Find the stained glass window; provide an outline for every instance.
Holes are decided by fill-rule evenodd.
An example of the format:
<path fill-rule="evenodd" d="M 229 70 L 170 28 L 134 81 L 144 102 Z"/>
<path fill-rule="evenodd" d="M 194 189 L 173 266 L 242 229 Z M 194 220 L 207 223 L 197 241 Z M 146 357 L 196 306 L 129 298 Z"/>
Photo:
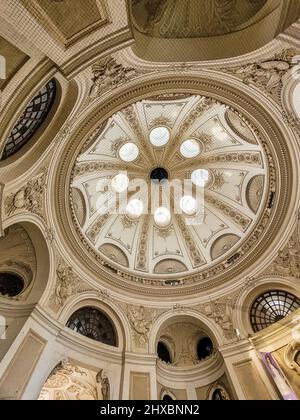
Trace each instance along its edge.
<path fill-rule="evenodd" d="M 114 327 L 112 323 L 107 316 L 98 310 L 93 308 L 85 307 L 87 308 L 82 308 L 77 311 L 72 315 L 67 324 L 67 327 L 82 335 L 91 339 L 108 345 L 115 346 L 117 345 L 117 341 Z"/>
<path fill-rule="evenodd" d="M 283 319 L 290 314 L 300 307 L 300 299 L 291 294 L 284 291 L 277 291 L 269 291 L 263 294 L 256 299 L 251 308 L 250 318 L 251 322 L 254 332 L 258 332 L 279 321 Z"/>
<path fill-rule="evenodd" d="M 22 278 L 15 274 L 9 273 L 0 273 L 0 294 L 1 296 L 10 297 L 14 297 L 19 295 L 22 291 L 24 287 L 24 283 L 22 279 Z"/>
<path fill-rule="evenodd" d="M 56 83 L 54 79 L 52 79 L 39 91 L 27 106 L 15 125 L 8 138 L 5 144 L 3 152 L 0 159 L 3 160 L 13 155 L 21 149 L 33 136 L 42 123 L 44 122 L 54 102 L 56 90 Z"/>

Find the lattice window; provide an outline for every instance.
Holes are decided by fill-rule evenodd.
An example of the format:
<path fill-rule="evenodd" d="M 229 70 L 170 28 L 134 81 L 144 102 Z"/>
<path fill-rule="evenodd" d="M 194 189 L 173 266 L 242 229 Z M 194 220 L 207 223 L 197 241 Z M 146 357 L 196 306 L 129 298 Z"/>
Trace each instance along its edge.
<path fill-rule="evenodd" d="M 260 331 L 274 323 L 275 323 L 283 319 L 289 315 L 300 307 L 300 299 L 293 295 L 284 291 L 276 291 L 267 292 L 257 298 L 253 304 L 251 308 L 250 318 L 251 322 L 254 332 Z"/>
<path fill-rule="evenodd" d="M 56 90 L 56 83 L 54 79 L 52 79 L 39 91 L 27 106 L 15 125 L 6 142 L 4 148 L 1 158 L 1 160 L 4 160 L 18 152 L 33 136 L 44 121 L 48 115 L 52 107 L 55 98 Z"/>
<path fill-rule="evenodd" d="M 22 291 L 24 287 L 24 283 L 22 279 L 22 278 L 15 274 L 9 273 L 0 273 L 0 296 L 9 297 L 14 297 L 19 295 Z"/>
<path fill-rule="evenodd" d="M 114 327 L 112 323 L 108 318 L 108 317 L 98 310 L 93 308 L 82 308 L 74 313 L 69 320 L 67 324 L 67 327 L 84 336 L 96 341 L 113 346 L 117 346 L 117 341 Z"/>

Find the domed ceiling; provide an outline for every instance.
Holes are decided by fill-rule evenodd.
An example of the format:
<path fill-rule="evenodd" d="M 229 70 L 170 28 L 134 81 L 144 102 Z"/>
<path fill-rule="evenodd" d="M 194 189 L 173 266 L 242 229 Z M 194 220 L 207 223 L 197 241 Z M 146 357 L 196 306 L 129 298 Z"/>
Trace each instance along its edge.
<path fill-rule="evenodd" d="M 188 274 L 208 269 L 217 263 L 229 260 L 254 229 L 262 215 L 269 192 L 269 178 L 267 161 L 264 150 L 255 132 L 243 116 L 236 111 L 214 100 L 194 95 L 168 94 L 137 102 L 116 113 L 92 134 L 77 158 L 72 174 L 71 187 L 71 204 L 74 222 L 84 242 L 96 252 L 111 267 L 141 276 L 147 274 L 153 277 L 180 278 Z M 174 188 L 169 189 L 170 182 Z"/>

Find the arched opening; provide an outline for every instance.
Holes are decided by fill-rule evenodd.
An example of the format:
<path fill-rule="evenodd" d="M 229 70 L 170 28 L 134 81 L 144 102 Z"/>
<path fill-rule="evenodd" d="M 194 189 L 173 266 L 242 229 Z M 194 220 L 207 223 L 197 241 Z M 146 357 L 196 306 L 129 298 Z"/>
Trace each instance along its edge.
<path fill-rule="evenodd" d="M 213 354 L 214 348 L 212 340 L 208 337 L 204 337 L 200 339 L 197 346 L 197 354 L 199 361 L 204 360 L 211 356 Z"/>
<path fill-rule="evenodd" d="M 250 320 L 254 333 L 259 332 L 275 323 L 280 321 L 292 313 L 300 307 L 300 299 L 294 295 L 285 291 L 281 290 L 272 290 L 264 293 L 256 298 L 251 307 L 250 312 Z"/>
<path fill-rule="evenodd" d="M 24 287 L 24 282 L 22 278 L 18 275 L 13 273 L 5 272 L 0 272 L 0 295 L 4 297 L 15 297 L 19 295 L 22 291 Z"/>
<path fill-rule="evenodd" d="M 172 363 L 172 359 L 169 350 L 166 345 L 162 342 L 158 342 L 157 351 L 158 356 L 160 360 L 166 363 Z"/>
<path fill-rule="evenodd" d="M 97 385 L 97 372 L 90 369 L 86 368 L 75 362 L 63 361 L 55 367 L 49 376 L 42 389 L 38 400 L 99 400 L 104 399 L 98 394 Z"/>
<path fill-rule="evenodd" d="M 166 394 L 164 395 L 162 400 L 167 402 L 171 402 L 174 401 L 172 397 L 168 394 Z"/>
<path fill-rule="evenodd" d="M 6 228 L 4 232 L 4 237 L 0 238 L 0 312 L 5 320 L 5 333 L 6 339 L 1 341 L 0 352 L 0 360 L 4 357 L 26 322 L 45 291 L 49 276 L 50 259 L 47 244 L 43 235 L 38 227 L 32 223 L 25 222 L 12 225 Z"/>
<path fill-rule="evenodd" d="M 116 330 L 111 320 L 102 312 L 95 308 L 89 307 L 85 307 L 79 309 L 71 316 L 66 325 L 70 329 L 92 340 L 108 345 L 113 346 L 117 346 L 117 339 Z"/>

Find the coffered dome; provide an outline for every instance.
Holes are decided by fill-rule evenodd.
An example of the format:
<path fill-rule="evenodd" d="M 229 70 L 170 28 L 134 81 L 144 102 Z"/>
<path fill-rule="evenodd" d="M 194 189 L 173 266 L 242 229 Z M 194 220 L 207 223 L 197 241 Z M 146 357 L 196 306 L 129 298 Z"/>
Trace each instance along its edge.
<path fill-rule="evenodd" d="M 73 170 L 71 184 L 71 200 L 74 222 L 81 237 L 109 266 L 118 270 L 125 270 L 139 276 L 145 274 L 161 278 L 182 278 L 186 275 L 206 270 L 218 263 L 230 261 L 258 223 L 269 197 L 269 175 L 267 158 L 256 132 L 241 114 L 217 101 L 196 95 L 169 94 L 139 101 L 116 113 L 95 131 L 78 156 Z"/>

